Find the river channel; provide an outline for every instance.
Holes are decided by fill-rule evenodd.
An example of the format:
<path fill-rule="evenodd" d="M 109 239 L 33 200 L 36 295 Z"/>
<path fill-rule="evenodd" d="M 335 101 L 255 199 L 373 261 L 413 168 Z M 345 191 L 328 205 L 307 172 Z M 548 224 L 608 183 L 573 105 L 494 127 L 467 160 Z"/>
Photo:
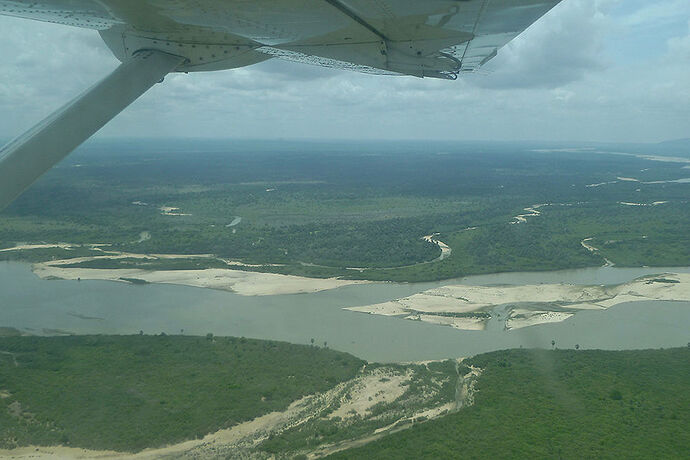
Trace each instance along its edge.
<path fill-rule="evenodd" d="M 204 335 L 208 333 L 276 340 L 308 344 L 313 337 L 316 344 L 348 352 L 371 361 L 410 361 L 460 357 L 499 349 L 521 347 L 550 347 L 553 339 L 559 348 L 573 348 L 577 343 L 582 348 L 622 349 L 685 346 L 690 340 L 690 302 L 645 301 L 618 305 L 604 311 L 584 311 L 561 323 L 546 324 L 515 330 L 462 331 L 443 326 L 347 311 L 344 307 L 368 305 L 411 295 L 433 287 L 456 283 L 479 285 L 512 285 L 550 283 L 593 284 L 615 284 L 630 281 L 640 276 L 667 272 L 690 273 L 690 267 L 660 268 L 626 268 L 606 267 L 536 273 L 512 273 L 476 276 L 434 283 L 380 283 L 348 286 L 318 293 L 249 297 L 228 292 L 174 285 L 132 285 L 119 282 L 42 280 L 34 275 L 29 264 L 0 261 L 0 327 L 12 327 L 38 335 L 65 332 L 81 334 L 112 334 L 159 333 Z"/>

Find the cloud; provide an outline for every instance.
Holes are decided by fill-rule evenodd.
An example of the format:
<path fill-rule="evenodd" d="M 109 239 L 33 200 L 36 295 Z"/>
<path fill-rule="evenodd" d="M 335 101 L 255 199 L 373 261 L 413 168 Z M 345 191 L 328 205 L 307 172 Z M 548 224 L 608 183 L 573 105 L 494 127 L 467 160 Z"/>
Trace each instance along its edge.
<path fill-rule="evenodd" d="M 272 59 L 254 67 L 255 71 L 267 74 L 274 80 L 292 81 L 296 80 L 303 81 L 309 81 L 332 78 L 342 72 L 335 69 L 328 68 L 277 59 Z"/>
<path fill-rule="evenodd" d="M 690 21 L 688 21 L 688 34 L 684 36 L 670 38 L 667 44 L 668 50 L 666 55 L 666 59 L 675 62 L 687 65 L 690 61 Z"/>
<path fill-rule="evenodd" d="M 0 16 L 0 27 L 2 38 L 0 42 L 0 55 L 2 59 L 0 66 L 0 112 L 11 115 L 2 116 L 0 126 L 13 132 L 26 129 L 77 95 L 117 66 L 118 62 L 105 46 L 95 31 Z M 1 128 L 0 136 L 7 135 Z"/>
<path fill-rule="evenodd" d="M 690 14 L 690 3 L 686 0 L 676 0 L 656 2 L 650 2 L 645 0 L 643 5 L 634 9 L 628 14 L 623 17 L 621 22 L 627 26 L 632 27 L 644 27 L 653 26 L 657 27 L 676 22 L 679 18 L 688 17 Z"/>
<path fill-rule="evenodd" d="M 99 136 L 265 137 L 379 139 L 513 139 L 654 141 L 690 136 L 687 120 L 690 116 L 690 38 L 686 0 L 657 0 L 647 23 L 639 10 L 650 11 L 651 2 L 639 0 L 566 0 L 501 52 L 490 64 L 490 74 L 464 75 L 458 81 L 374 76 L 273 60 L 243 68 L 217 72 L 170 75 L 100 131 Z M 16 136 L 115 68 L 118 63 L 94 31 L 0 17 L 0 137 Z M 637 51 L 644 46 L 644 59 Z"/>
<path fill-rule="evenodd" d="M 556 7 L 515 40 L 499 51 L 499 55 L 485 67 L 490 73 L 484 78 L 473 79 L 474 83 L 480 87 L 500 89 L 515 88 L 556 88 L 581 79 L 588 73 L 602 70 L 607 66 L 601 54 L 604 32 L 608 22 L 601 9 L 604 4 L 595 0 L 565 0 Z"/>

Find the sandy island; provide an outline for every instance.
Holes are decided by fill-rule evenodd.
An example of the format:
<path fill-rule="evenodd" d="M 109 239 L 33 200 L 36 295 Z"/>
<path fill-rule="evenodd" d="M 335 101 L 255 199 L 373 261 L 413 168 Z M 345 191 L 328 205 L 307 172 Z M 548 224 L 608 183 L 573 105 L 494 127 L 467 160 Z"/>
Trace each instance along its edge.
<path fill-rule="evenodd" d="M 191 270 L 167 270 L 76 268 L 68 265 L 98 260 L 137 259 L 147 260 L 176 259 L 216 259 L 213 254 L 143 254 L 109 251 L 106 255 L 80 257 L 47 261 L 34 264 L 32 268 L 33 272 L 42 279 L 85 280 L 105 280 L 138 284 L 153 283 L 174 284 L 229 291 L 246 296 L 259 296 L 310 293 L 333 289 L 349 285 L 371 283 L 363 280 L 345 280 L 334 278 L 321 279 L 290 275 L 246 271 L 230 268 Z M 106 244 L 77 245 L 65 243 L 53 244 L 19 244 L 13 247 L 0 249 L 1 252 L 53 248 L 59 248 L 67 250 L 84 247 L 100 251 Z M 258 265 L 252 265 L 230 260 L 217 259 L 224 261 L 229 267 L 237 266 L 258 267 Z"/>
<path fill-rule="evenodd" d="M 104 280 L 126 282 L 133 280 L 149 283 L 157 283 L 174 284 L 229 291 L 246 296 L 255 296 L 309 293 L 332 289 L 348 285 L 368 283 L 367 281 L 343 280 L 332 278 L 324 279 L 310 278 L 297 276 L 226 269 L 183 270 L 167 270 L 153 271 L 138 269 L 108 269 L 66 268 L 48 263 L 38 263 L 33 266 L 33 272 L 42 279 L 91 280 Z"/>
<path fill-rule="evenodd" d="M 642 277 L 628 283 L 609 286 L 598 285 L 590 286 L 563 284 L 553 284 L 491 287 L 483 286 L 453 285 L 432 289 L 404 298 L 372 305 L 345 308 L 352 311 L 388 316 L 400 316 L 407 319 L 451 326 L 463 330 L 484 330 L 488 322 L 494 319 L 505 321 L 504 329 L 515 329 L 544 323 L 564 321 L 582 310 L 606 309 L 618 304 L 627 302 L 653 300 L 674 301 L 690 301 L 690 274 L 662 274 Z"/>

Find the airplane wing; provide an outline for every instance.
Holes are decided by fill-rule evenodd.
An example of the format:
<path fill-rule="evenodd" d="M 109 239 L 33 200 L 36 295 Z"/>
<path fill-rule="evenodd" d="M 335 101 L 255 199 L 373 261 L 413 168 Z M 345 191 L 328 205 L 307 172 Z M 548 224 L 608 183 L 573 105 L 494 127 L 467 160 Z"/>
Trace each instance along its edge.
<path fill-rule="evenodd" d="M 448 79 L 455 79 L 460 72 L 470 72 L 476 70 L 496 55 L 499 49 L 518 35 L 557 4 L 559 0 L 354 0 L 326 0 L 344 15 L 349 17 L 362 28 L 361 34 L 352 38 L 345 36 L 327 43 L 307 39 L 305 43 L 288 43 L 265 50 L 269 54 L 299 61 L 350 69 L 354 63 L 357 70 L 375 73 L 388 73 Z M 370 32 L 369 37 L 364 33 L 364 29 Z"/>
<path fill-rule="evenodd" d="M 41 0 L 1 0 L 0 14 L 8 15 L 99 30 L 117 56 L 123 61 L 139 47 L 177 53 L 190 58 L 183 70 L 211 70 L 236 67 L 271 57 L 277 57 L 308 63 L 369 72 L 454 79 L 459 72 L 476 70 L 495 55 L 497 51 L 557 4 L 561 0 Z"/>
<path fill-rule="evenodd" d="M 98 30 L 106 44 L 127 68 L 119 72 L 127 78 L 107 78 L 0 151 L 0 210 L 43 173 L 106 123 L 168 72 L 210 71 L 242 67 L 275 57 L 311 64 L 378 74 L 454 79 L 462 72 L 475 71 L 496 55 L 499 50 L 562 0 L 0 0 L 0 14 Z M 88 130 L 75 130 L 82 116 L 93 108 L 84 101 L 95 104 L 100 115 Z M 146 74 L 134 93 L 125 82 Z M 110 95 L 111 101 L 98 100 L 103 91 Z M 49 145 L 52 153 L 45 154 Z"/>

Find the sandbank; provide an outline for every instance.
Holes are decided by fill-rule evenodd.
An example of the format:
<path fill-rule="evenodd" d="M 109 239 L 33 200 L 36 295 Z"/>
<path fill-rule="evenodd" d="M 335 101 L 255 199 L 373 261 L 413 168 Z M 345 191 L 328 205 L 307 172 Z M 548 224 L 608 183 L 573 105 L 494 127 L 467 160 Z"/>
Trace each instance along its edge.
<path fill-rule="evenodd" d="M 373 305 L 345 308 L 352 311 L 389 316 L 400 316 L 406 319 L 446 325 L 465 330 L 482 330 L 492 318 L 505 317 L 504 329 L 513 329 L 539 324 L 564 321 L 582 310 L 601 310 L 626 302 L 657 300 L 668 301 L 690 301 L 690 274 L 664 274 L 641 277 L 628 283 L 613 286 L 593 285 L 550 284 L 515 286 L 485 286 L 451 285 L 432 289 L 407 297 Z M 501 307 L 504 312 L 493 312 L 495 307 Z"/>
<path fill-rule="evenodd" d="M 91 280 L 104 280 L 126 282 L 130 280 L 138 280 L 149 283 L 155 283 L 174 284 L 223 290 L 246 296 L 255 296 L 309 293 L 332 289 L 348 285 L 368 283 L 367 281 L 343 280 L 333 278 L 325 279 L 309 278 L 297 276 L 226 269 L 182 270 L 167 270 L 153 271 L 138 269 L 105 269 L 71 268 L 62 267 L 57 264 L 43 263 L 33 265 L 33 272 L 42 279 Z"/>
<path fill-rule="evenodd" d="M 254 296 L 310 293 L 333 289 L 349 285 L 369 283 L 369 281 L 313 278 L 289 275 L 244 271 L 231 268 L 235 266 L 255 266 L 235 261 L 219 259 L 227 264 L 229 268 L 194 270 L 148 270 L 137 268 L 109 269 L 72 267 L 72 265 L 99 260 L 116 260 L 127 259 L 150 260 L 199 259 L 218 259 L 214 254 L 144 254 L 115 251 L 109 251 L 104 255 L 79 257 L 47 261 L 33 265 L 33 272 L 42 279 L 87 280 L 104 280 L 124 282 L 176 284 L 197 287 L 224 290 L 247 296 Z M 84 247 L 100 250 L 104 244 L 92 244 L 84 245 L 64 243 L 42 244 L 18 244 L 13 247 L 0 250 L 4 252 L 36 249 L 55 248 L 70 249 Z"/>

